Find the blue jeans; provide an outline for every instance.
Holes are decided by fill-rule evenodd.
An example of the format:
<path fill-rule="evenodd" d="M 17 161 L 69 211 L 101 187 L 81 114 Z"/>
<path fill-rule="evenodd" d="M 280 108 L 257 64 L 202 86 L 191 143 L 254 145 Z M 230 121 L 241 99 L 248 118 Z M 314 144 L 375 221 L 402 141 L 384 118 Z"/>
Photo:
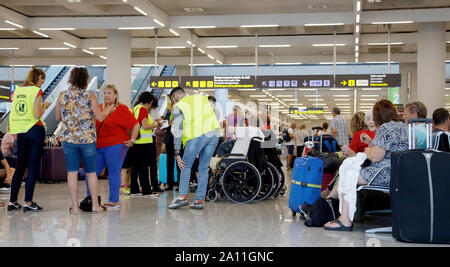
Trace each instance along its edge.
<path fill-rule="evenodd" d="M 31 202 L 33 198 L 36 178 L 39 174 L 39 167 L 43 151 L 45 135 L 45 130 L 43 126 L 35 125 L 26 133 L 18 134 L 17 143 L 18 152 L 17 167 L 12 180 L 11 187 L 10 202 L 16 202 L 18 197 L 19 191 L 21 187 L 22 178 L 24 175 L 26 170 L 28 169 L 25 188 L 25 202 Z"/>
<path fill-rule="evenodd" d="M 109 198 L 109 202 L 118 204 L 119 200 L 121 181 L 121 172 L 122 166 L 128 150 L 128 147 L 122 144 L 102 148 L 97 149 L 97 158 L 96 163 L 97 171 L 97 176 L 100 175 L 104 168 L 107 167 L 108 173 L 109 188 L 110 190 Z M 87 194 L 90 197 L 90 193 L 86 178 Z"/>
<path fill-rule="evenodd" d="M 209 133 L 187 141 L 186 145 L 184 149 L 183 160 L 186 166 L 181 170 L 180 179 L 179 195 L 186 195 L 188 194 L 191 171 L 192 166 L 197 156 L 199 156 L 198 179 L 198 185 L 196 193 L 195 200 L 204 200 L 206 193 L 209 178 L 208 171 L 210 161 L 218 143 L 218 129 L 216 134 L 212 135 Z"/>
<path fill-rule="evenodd" d="M 86 144 L 74 144 L 66 142 L 62 142 L 62 146 L 64 153 L 66 162 L 66 166 L 67 172 L 78 172 L 80 167 L 80 158 L 82 159 L 83 165 L 86 173 L 96 173 L 96 156 L 97 152 L 96 143 Z"/>

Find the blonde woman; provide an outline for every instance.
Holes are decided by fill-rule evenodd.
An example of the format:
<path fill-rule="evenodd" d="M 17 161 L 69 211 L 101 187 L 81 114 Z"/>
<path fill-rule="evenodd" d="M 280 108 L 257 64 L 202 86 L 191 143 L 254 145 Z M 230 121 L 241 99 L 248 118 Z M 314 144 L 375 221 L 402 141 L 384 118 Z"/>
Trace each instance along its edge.
<path fill-rule="evenodd" d="M 119 198 L 121 182 L 121 169 L 129 147 L 133 146 L 137 138 L 140 126 L 138 122 L 127 106 L 119 102 L 117 89 L 113 84 L 108 84 L 104 89 L 103 97 L 105 103 L 99 106 L 101 110 L 105 109 L 112 110 L 103 122 L 97 120 L 96 124 L 97 134 L 97 175 L 99 175 L 105 167 L 107 167 L 110 192 L 109 197 L 109 202 L 103 205 L 109 210 L 116 210 L 120 209 L 119 202 Z"/>
<path fill-rule="evenodd" d="M 342 146 L 342 149 L 345 156 L 352 156 L 356 155 L 356 153 L 360 152 L 364 152 L 367 147 L 371 144 L 375 136 L 376 126 L 373 120 L 372 109 L 366 113 L 360 112 L 356 113 L 353 117 L 350 124 L 350 130 L 353 135 L 352 140 L 349 146 Z"/>

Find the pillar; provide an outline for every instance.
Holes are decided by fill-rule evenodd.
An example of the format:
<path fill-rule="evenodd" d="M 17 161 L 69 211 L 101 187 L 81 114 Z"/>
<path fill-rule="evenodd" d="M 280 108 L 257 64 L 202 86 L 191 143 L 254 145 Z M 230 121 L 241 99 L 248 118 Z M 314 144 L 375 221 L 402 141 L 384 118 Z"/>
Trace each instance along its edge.
<path fill-rule="evenodd" d="M 122 103 L 128 106 L 131 106 L 131 31 L 127 30 L 108 30 L 107 35 L 107 60 L 106 79 L 108 84 L 113 84 L 117 87 L 119 94 L 119 98 Z"/>
<path fill-rule="evenodd" d="M 408 102 L 417 100 L 417 63 L 400 63 L 401 84 L 400 91 L 400 102 L 401 104 L 405 104 Z"/>
<path fill-rule="evenodd" d="M 417 49 L 417 72 L 418 76 L 417 85 L 417 100 L 423 102 L 427 108 L 428 112 L 428 117 L 431 117 L 433 111 L 438 108 L 445 106 L 445 70 L 446 48 L 446 41 L 445 34 L 446 32 L 445 23 L 421 23 L 418 28 Z"/>

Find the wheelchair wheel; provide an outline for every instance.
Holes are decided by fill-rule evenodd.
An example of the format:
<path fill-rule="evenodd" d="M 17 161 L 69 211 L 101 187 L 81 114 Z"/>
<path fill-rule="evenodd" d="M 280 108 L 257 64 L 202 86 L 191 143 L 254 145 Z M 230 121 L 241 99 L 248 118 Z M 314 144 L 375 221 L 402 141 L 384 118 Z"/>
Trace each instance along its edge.
<path fill-rule="evenodd" d="M 219 194 L 218 193 L 214 188 L 210 188 L 207 192 L 207 197 L 208 201 L 213 202 L 215 202 L 217 199 Z"/>
<path fill-rule="evenodd" d="M 256 167 L 253 165 L 245 161 L 238 161 L 231 164 L 224 170 L 222 178 L 222 185 L 223 191 L 226 197 L 230 200 L 236 203 L 240 203 L 244 204 L 253 201 L 258 195 L 260 191 L 261 187 L 261 176 Z"/>
<path fill-rule="evenodd" d="M 273 175 L 274 180 L 273 189 L 270 194 L 269 197 L 273 197 L 279 188 L 281 184 L 281 174 L 280 174 L 275 166 L 268 162 L 267 163 L 268 167 L 272 173 Z"/>
<path fill-rule="evenodd" d="M 272 171 L 270 167 L 266 167 L 260 174 L 262 179 L 262 183 L 260 192 L 256 198 L 254 199 L 257 200 L 264 200 L 268 198 L 272 193 L 275 182 L 274 182 L 276 175 Z"/>
<path fill-rule="evenodd" d="M 277 168 L 278 173 L 280 178 L 280 184 L 279 186 L 273 195 L 274 198 L 276 198 L 280 195 L 284 195 L 286 189 L 285 188 L 285 176 L 283 170 L 281 168 Z"/>

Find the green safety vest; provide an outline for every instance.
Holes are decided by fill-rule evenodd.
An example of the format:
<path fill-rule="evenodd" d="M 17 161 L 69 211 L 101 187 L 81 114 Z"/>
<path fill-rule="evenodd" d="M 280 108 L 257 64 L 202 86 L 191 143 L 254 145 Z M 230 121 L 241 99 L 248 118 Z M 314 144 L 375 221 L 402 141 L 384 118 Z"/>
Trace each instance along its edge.
<path fill-rule="evenodd" d="M 10 112 L 10 117 L 9 121 L 10 129 L 10 133 L 13 134 L 26 133 L 40 120 L 35 118 L 34 113 L 34 103 L 39 92 L 40 88 L 33 86 L 28 86 L 26 87 L 18 87 L 15 91 L 13 96 L 13 100 Z"/>
<path fill-rule="evenodd" d="M 153 131 L 151 130 L 146 130 L 141 127 L 140 130 L 140 138 L 136 140 L 135 144 L 144 144 L 153 143 Z M 133 113 L 136 119 L 138 119 L 140 110 L 143 106 L 139 104 L 135 107 L 134 108 L 132 113 Z M 148 124 L 153 124 L 153 123 L 152 119 L 149 113 L 148 118 Z"/>
<path fill-rule="evenodd" d="M 187 141 L 195 138 L 205 134 L 214 130 L 220 128 L 213 108 L 207 97 L 202 95 L 192 95 L 183 97 L 176 105 L 182 112 L 184 116 L 183 125 L 183 132 L 182 137 L 183 145 L 185 146 Z"/>

